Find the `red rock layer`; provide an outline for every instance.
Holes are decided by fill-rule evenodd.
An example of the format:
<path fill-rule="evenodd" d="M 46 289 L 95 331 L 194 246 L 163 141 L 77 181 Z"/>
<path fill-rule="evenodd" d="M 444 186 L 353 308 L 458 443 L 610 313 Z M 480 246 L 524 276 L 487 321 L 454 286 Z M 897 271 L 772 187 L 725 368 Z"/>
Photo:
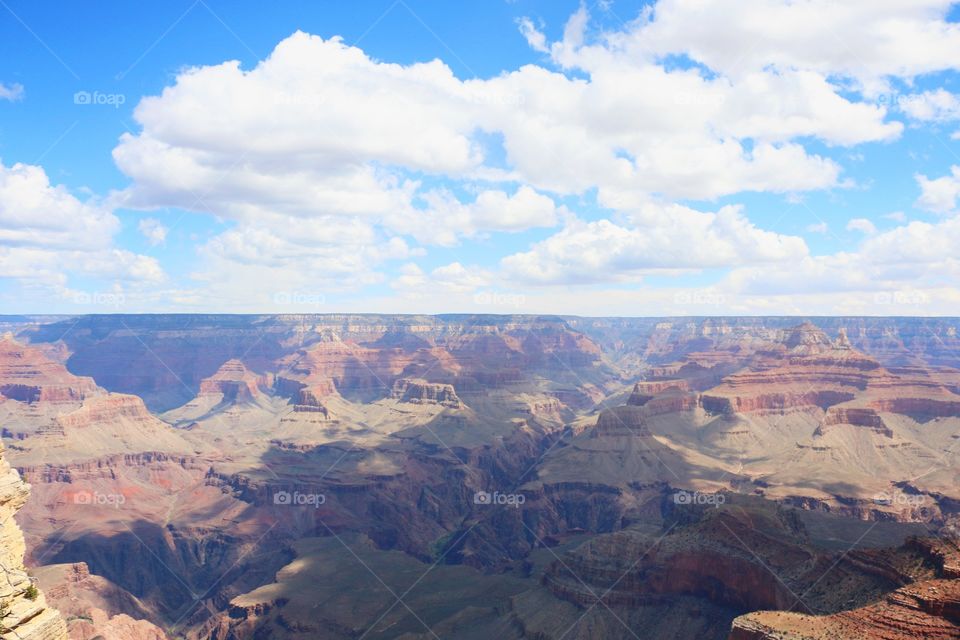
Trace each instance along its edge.
<path fill-rule="evenodd" d="M 464 406 L 451 384 L 430 383 L 425 380 L 412 378 L 403 378 L 398 380 L 393 384 L 392 397 L 402 402 L 417 404 L 434 404 L 452 408 L 460 408 Z"/>
<path fill-rule="evenodd" d="M 889 412 L 925 417 L 960 415 L 960 395 L 955 394 L 933 375 L 902 369 L 899 376 L 882 367 L 878 361 L 851 348 L 844 333 L 834 344 L 825 334 L 808 323 L 789 331 L 782 343 L 764 353 L 752 362 L 748 370 L 726 376 L 722 383 L 703 394 L 702 406 L 709 411 L 721 413 L 745 412 L 782 413 L 794 410 L 827 409 L 835 405 L 857 399 L 865 405 L 865 409 L 850 409 L 827 419 L 824 425 L 839 424 L 849 418 L 849 424 L 874 428 L 881 432 L 888 431 L 879 418 L 871 416 L 871 412 Z"/>
<path fill-rule="evenodd" d="M 816 435 L 821 435 L 833 426 L 847 424 L 871 429 L 882 435 L 892 438 L 894 434 L 874 408 L 866 407 L 857 407 L 835 406 L 829 408 L 823 421 L 816 431 Z"/>
<path fill-rule="evenodd" d="M 22 345 L 8 337 L 0 339 L 0 400 L 5 398 L 22 402 L 53 402 L 57 403 L 82 401 L 86 396 L 96 394 L 98 390 L 92 378 L 74 376 L 61 364 L 50 359 L 39 349 L 26 345 Z"/>
<path fill-rule="evenodd" d="M 336 340 L 319 342 L 307 349 L 299 351 L 281 362 L 281 373 L 277 375 L 276 384 L 278 392 L 299 394 L 306 389 L 310 395 L 299 404 L 307 404 L 336 392 L 382 389 L 402 373 L 418 356 L 395 348 L 381 349 L 364 347 Z"/>
<path fill-rule="evenodd" d="M 137 396 L 118 394 L 109 395 L 88 399 L 81 408 L 71 412 L 57 416 L 55 422 L 63 429 L 86 428 L 105 423 L 110 423 L 120 418 L 124 418 L 143 423 L 152 423 L 157 420 L 149 412 L 141 399 Z"/>
<path fill-rule="evenodd" d="M 653 437 L 645 421 L 646 413 L 642 407 L 626 405 L 605 410 L 600 413 L 595 428 L 590 431 L 590 438 L 600 438 L 610 436 L 638 436 Z"/>
<path fill-rule="evenodd" d="M 232 359 L 222 365 L 215 374 L 201 381 L 200 388 L 200 396 L 221 394 L 226 398 L 240 402 L 252 400 L 258 394 L 261 386 L 269 386 L 270 382 L 269 377 L 260 376 L 248 370 L 240 360 Z"/>
<path fill-rule="evenodd" d="M 815 616 L 764 611 L 741 616 L 734 621 L 728 640 L 825 640 L 837 638 L 858 638 L 868 640 L 914 640 L 921 638 L 936 640 L 955 640 L 960 637 L 960 581 L 939 579 L 925 581 L 898 589 L 876 604 L 828 616 Z"/>

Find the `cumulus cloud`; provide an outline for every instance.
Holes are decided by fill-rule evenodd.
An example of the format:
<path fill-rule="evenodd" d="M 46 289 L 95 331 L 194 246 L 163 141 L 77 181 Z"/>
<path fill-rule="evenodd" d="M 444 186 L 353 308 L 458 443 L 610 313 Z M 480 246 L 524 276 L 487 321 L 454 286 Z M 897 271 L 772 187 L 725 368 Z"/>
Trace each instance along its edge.
<path fill-rule="evenodd" d="M 421 209 L 409 209 L 389 215 L 385 218 L 385 224 L 394 230 L 414 237 L 421 243 L 452 246 L 458 243 L 461 238 L 474 236 L 484 231 L 516 232 L 539 227 L 551 227 L 557 224 L 558 216 L 567 212 L 562 206 L 558 208 L 552 199 L 539 193 L 527 186 L 522 186 L 512 195 L 499 190 L 487 190 L 480 192 L 473 202 L 464 203 L 448 190 L 436 190 L 423 194 L 422 198 L 427 205 Z"/>
<path fill-rule="evenodd" d="M 8 167 L 0 163 L 0 245 L 15 246 L 33 246 L 87 249 L 101 249 L 109 246 L 112 237 L 119 229 L 119 221 L 112 212 L 93 201 L 83 202 L 75 197 L 62 185 L 51 185 L 43 167 L 18 163 Z"/>
<path fill-rule="evenodd" d="M 200 248 L 204 263 L 195 274 L 195 278 L 214 284 L 222 294 L 229 290 L 256 289 L 265 294 L 289 290 L 291 286 L 311 290 L 342 291 L 381 281 L 384 277 L 375 270 L 383 261 L 405 259 L 418 253 L 399 237 L 385 238 L 380 236 L 372 226 L 361 221 L 353 221 L 350 225 L 322 218 L 307 222 L 288 218 L 267 226 L 242 224 L 217 236 Z"/>
<path fill-rule="evenodd" d="M 409 263 L 402 266 L 399 271 L 399 275 L 391 284 L 396 290 L 417 296 L 443 294 L 459 294 L 470 293 L 479 288 L 489 284 L 491 277 L 489 271 L 476 267 L 467 267 L 458 262 L 455 262 L 432 269 L 429 273 L 425 271 L 416 263 Z"/>
<path fill-rule="evenodd" d="M 960 98 L 956 95 L 941 88 L 931 91 L 906 96 L 900 101 L 901 109 L 908 115 L 917 120 L 924 121 L 943 122 L 960 120 Z"/>
<path fill-rule="evenodd" d="M 945 69 L 955 69 L 960 59 L 960 25 L 945 19 L 953 3 L 949 0 L 920 0 L 909 2 L 877 2 L 870 0 L 784 2 L 780 0 L 747 0 L 731 3 L 720 0 L 660 0 L 635 29 L 618 36 L 613 44 L 619 49 L 637 56 L 652 56 L 681 52 L 717 71 L 732 76 L 745 75 L 763 68 L 811 70 L 826 76 L 846 76 L 865 88 L 881 88 L 890 75 L 910 80 L 919 75 Z"/>
<path fill-rule="evenodd" d="M 810 136 L 843 145 L 897 137 L 902 125 L 884 121 L 885 109 L 874 104 L 852 102 L 815 70 L 758 71 L 739 77 L 714 76 L 695 69 L 670 69 L 648 56 L 633 56 L 615 40 L 636 36 L 634 30 L 608 36 L 609 45 L 587 44 L 582 33 L 589 16 L 583 9 L 570 20 L 562 43 L 553 43 L 550 51 L 567 51 L 586 73 L 586 79 L 532 64 L 498 77 L 462 81 L 440 60 L 406 66 L 375 61 L 342 41 L 297 33 L 281 42 L 266 61 L 247 71 L 236 62 L 185 70 L 161 95 L 143 99 L 134 112 L 142 132 L 125 135 L 113 153 L 119 167 L 134 180 L 128 204 L 141 207 L 174 206 L 248 219 L 266 210 L 302 216 L 335 214 L 376 216 L 385 211 L 418 215 L 410 202 L 420 194 L 422 172 L 462 179 L 494 175 L 477 131 L 501 135 L 510 177 L 534 189 L 570 194 L 592 189 L 693 198 L 712 198 L 744 191 L 798 191 L 836 186 L 841 169 L 835 161 L 808 152 L 794 140 Z M 547 48 L 545 37 L 528 19 L 519 26 L 534 48 Z"/>
<path fill-rule="evenodd" d="M 71 274 L 156 283 L 165 276 L 156 259 L 113 247 L 113 237 L 120 229 L 120 222 L 109 209 L 95 200 L 81 201 L 61 185 L 52 185 L 43 167 L 18 163 L 8 166 L 0 162 L 0 276 L 51 285 L 63 286 Z"/>
<path fill-rule="evenodd" d="M 486 78 L 462 80 L 440 59 L 408 65 L 376 60 L 357 47 L 299 32 L 281 41 L 267 59 L 246 70 L 237 61 L 185 69 L 159 95 L 144 98 L 133 113 L 140 130 L 124 135 L 112 155 L 131 183 L 119 202 L 145 211 L 170 206 L 218 216 L 230 227 L 201 247 L 195 276 L 223 303 L 252 286 L 265 295 L 277 289 L 332 292 L 386 281 L 386 265 L 418 258 L 423 246 L 452 246 L 484 236 L 563 226 L 537 242 L 500 259 L 499 271 L 454 263 L 428 271 L 408 261 L 390 285 L 407 294 L 427 290 L 467 295 L 469 289 L 515 280 L 533 284 L 639 282 L 646 274 L 676 274 L 706 269 L 732 269 L 725 286 L 743 291 L 804 282 L 845 289 L 870 286 L 856 274 L 873 243 L 889 237 L 866 218 L 851 220 L 847 228 L 864 233 L 858 252 L 813 257 L 802 239 L 761 228 L 735 205 L 708 212 L 670 203 L 721 198 L 748 192 L 799 193 L 847 186 L 839 159 L 857 155 L 829 149 L 898 139 L 904 129 L 877 97 L 895 80 L 910 83 L 916 76 L 956 67 L 960 58 L 960 26 L 945 20 L 950 2 L 934 0 L 901 3 L 753 0 L 661 0 L 617 31 L 598 32 L 585 5 L 569 17 L 559 41 L 549 42 L 543 24 L 526 17 L 517 21 L 520 37 L 545 60 Z M 918 174 L 921 207 L 944 214 L 955 210 L 960 169 L 933 180 Z M 904 111 L 915 121 L 955 120 L 956 96 L 938 89 L 904 102 Z M 608 218 L 569 211 L 557 203 L 584 202 L 614 211 Z M 898 274 L 871 267 L 873 275 L 895 281 Z M 806 230 L 825 234 L 824 222 Z M 154 239 L 159 229 L 140 229 Z"/>
<path fill-rule="evenodd" d="M 722 289 L 740 295 L 768 295 L 773 296 L 842 293 L 849 295 L 860 293 L 859 302 L 869 301 L 874 293 L 938 291 L 935 298 L 943 300 L 943 281 L 956 281 L 960 276 L 960 261 L 956 257 L 956 247 L 960 241 L 960 217 L 954 217 L 935 224 L 917 221 L 866 237 L 856 251 L 824 256 L 808 256 L 791 264 L 789 268 L 772 270 L 753 266 L 737 267 L 723 280 Z"/>
<path fill-rule="evenodd" d="M 916 175 L 916 179 L 921 190 L 921 194 L 916 203 L 917 207 L 941 214 L 946 214 L 955 210 L 957 205 L 957 199 L 960 195 L 960 166 L 954 165 L 951 169 L 951 174 L 933 179 L 921 174 Z"/>
<path fill-rule="evenodd" d="M 808 248 L 802 238 L 782 235 L 757 228 L 744 216 L 740 206 L 727 206 L 714 213 L 706 213 L 679 206 L 663 209 L 652 223 L 644 226 L 620 226 L 608 220 L 589 222 L 574 220 L 559 232 L 532 246 L 530 250 L 503 258 L 502 265 L 509 276 L 526 282 L 541 284 L 609 282 L 619 280 L 635 280 L 647 273 L 695 270 L 761 262 L 777 262 L 797 260 L 807 255 Z"/>

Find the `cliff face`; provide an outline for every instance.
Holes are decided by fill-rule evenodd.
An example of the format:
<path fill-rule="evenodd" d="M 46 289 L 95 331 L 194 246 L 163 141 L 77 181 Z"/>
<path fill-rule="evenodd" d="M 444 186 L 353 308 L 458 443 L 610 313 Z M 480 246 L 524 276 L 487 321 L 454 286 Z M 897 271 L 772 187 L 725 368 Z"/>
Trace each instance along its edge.
<path fill-rule="evenodd" d="M 61 364 L 49 359 L 38 350 L 25 347 L 8 337 L 1 337 L 0 342 L 0 402 L 5 398 L 22 402 L 32 403 L 40 401 L 55 403 L 80 401 L 98 391 L 92 378 L 74 376 Z"/>
<path fill-rule="evenodd" d="M 464 406 L 451 384 L 429 383 L 424 380 L 412 378 L 404 378 L 396 381 L 393 386 L 392 397 L 402 402 L 417 404 L 435 404 L 452 408 L 460 408 Z"/>
<path fill-rule="evenodd" d="M 56 606 L 66 618 L 70 640 L 92 640 L 96 638 L 115 640 L 167 640 L 168 636 L 158 627 L 145 619 L 154 615 L 138 598 L 101 576 L 91 574 L 85 562 L 69 564 L 48 565 L 36 569 L 36 579 L 43 588 L 50 603 Z"/>
<path fill-rule="evenodd" d="M 953 545 L 933 540 L 920 540 L 910 543 L 915 549 L 928 556 L 937 567 L 937 577 L 917 581 L 888 593 L 880 600 L 864 606 L 823 616 L 787 612 L 757 611 L 735 618 L 728 640 L 829 640 L 835 638 L 864 638 L 884 640 L 908 640 L 916 638 L 925 638 L 937 640 L 954 640 L 960 637 L 960 581 L 954 577 L 953 569 L 958 553 Z"/>
<path fill-rule="evenodd" d="M 883 367 L 877 359 L 852 348 L 845 332 L 834 342 L 822 331 L 806 323 L 791 330 L 783 340 L 753 358 L 746 369 L 725 377 L 721 384 L 704 393 L 702 403 L 705 409 L 719 413 L 765 413 L 782 414 L 797 410 L 826 409 L 854 400 L 866 406 L 828 417 L 828 424 L 850 424 L 869 427 L 883 433 L 885 427 L 867 414 L 879 412 L 903 414 L 922 420 L 938 417 L 948 417 L 960 414 L 960 397 L 951 390 L 951 374 L 933 369 L 901 368 L 895 373 Z M 854 421 L 845 422 L 847 415 Z"/>
<path fill-rule="evenodd" d="M 215 374 L 201 381 L 199 395 L 222 395 L 223 399 L 238 402 L 248 402 L 260 395 L 260 388 L 269 387 L 271 381 L 269 376 L 260 376 L 248 370 L 241 360 L 231 359 L 222 365 Z"/>
<path fill-rule="evenodd" d="M 25 549 L 24 536 L 13 517 L 24 505 L 31 489 L 2 457 L 3 448 L 0 444 L 0 569 L 4 574 L 4 579 L 0 581 L 0 636 L 5 640 L 67 640 L 66 625 L 58 611 L 47 607 L 45 596 L 34 586 L 23 565 L 23 560 Z"/>

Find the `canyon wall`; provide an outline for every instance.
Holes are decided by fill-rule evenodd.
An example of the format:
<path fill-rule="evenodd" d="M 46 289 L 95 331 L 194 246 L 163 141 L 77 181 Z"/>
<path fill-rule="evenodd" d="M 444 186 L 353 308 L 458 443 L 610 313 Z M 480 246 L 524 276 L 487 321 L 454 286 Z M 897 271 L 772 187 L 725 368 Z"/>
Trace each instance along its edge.
<path fill-rule="evenodd" d="M 24 505 L 30 493 L 30 487 L 22 481 L 17 471 L 11 468 L 3 456 L 3 448 L 0 444 L 0 569 L 4 574 L 4 578 L 0 583 L 0 635 L 3 639 L 30 640 L 67 640 L 66 626 L 58 611 L 47 606 L 44 594 L 37 589 L 23 564 L 25 549 L 24 536 L 13 517 Z"/>

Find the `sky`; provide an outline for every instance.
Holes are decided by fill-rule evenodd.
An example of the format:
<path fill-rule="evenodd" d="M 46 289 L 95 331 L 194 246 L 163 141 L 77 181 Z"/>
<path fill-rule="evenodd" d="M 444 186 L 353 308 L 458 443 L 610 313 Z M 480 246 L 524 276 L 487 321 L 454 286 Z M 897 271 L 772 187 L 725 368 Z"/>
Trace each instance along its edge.
<path fill-rule="evenodd" d="M 960 315 L 960 7 L 939 0 L 603 0 L 598 2 L 513 0 L 306 2 L 186 1 L 63 3 L 40 0 L 0 0 L 0 313 L 548 313 L 583 315 Z"/>

